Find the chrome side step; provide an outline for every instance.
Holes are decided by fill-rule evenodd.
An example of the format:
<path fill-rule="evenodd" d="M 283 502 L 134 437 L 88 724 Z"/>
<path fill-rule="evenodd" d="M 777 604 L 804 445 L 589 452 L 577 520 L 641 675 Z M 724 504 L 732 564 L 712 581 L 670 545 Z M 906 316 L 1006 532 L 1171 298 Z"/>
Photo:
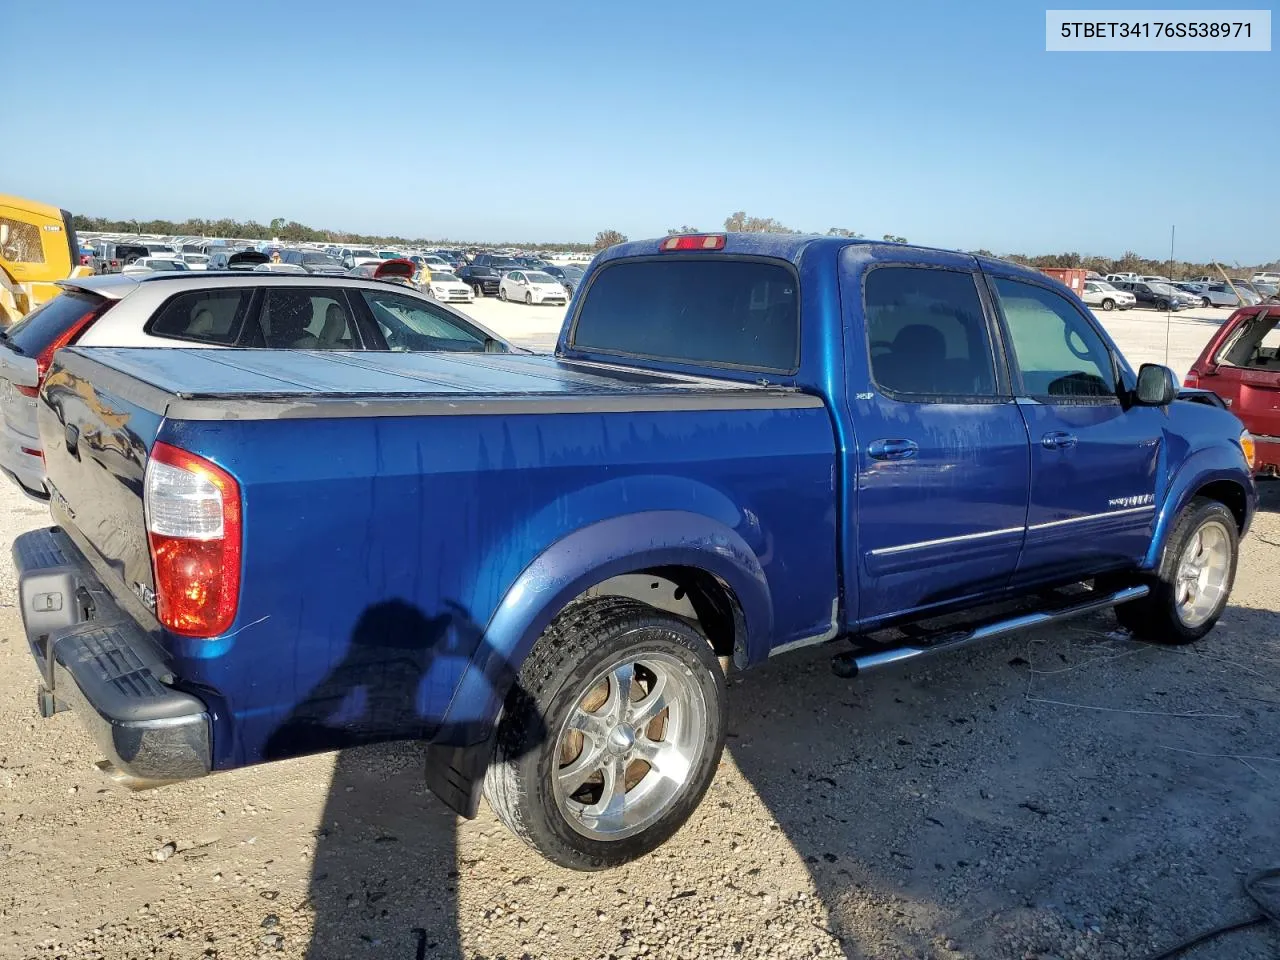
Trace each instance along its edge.
<path fill-rule="evenodd" d="M 832 658 L 831 667 L 836 676 L 851 679 L 866 670 L 923 656 L 953 650 L 975 642 L 1105 609 L 1146 596 L 1150 592 L 1147 585 L 1135 585 L 1115 592 L 1051 610 L 1039 611 L 996 620 L 962 631 L 941 635 L 937 642 L 919 646 L 905 646 L 859 654 L 856 650 L 838 654 Z"/>

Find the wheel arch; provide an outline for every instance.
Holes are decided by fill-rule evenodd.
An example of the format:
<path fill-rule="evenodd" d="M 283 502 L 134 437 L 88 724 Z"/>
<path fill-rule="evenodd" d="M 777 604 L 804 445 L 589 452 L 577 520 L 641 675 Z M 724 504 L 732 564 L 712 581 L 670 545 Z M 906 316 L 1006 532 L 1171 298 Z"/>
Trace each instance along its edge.
<path fill-rule="evenodd" d="M 1173 477 L 1157 517 L 1151 545 L 1142 565 L 1145 570 L 1158 568 L 1166 541 L 1178 515 L 1193 498 L 1201 496 L 1224 504 L 1236 519 L 1239 534 L 1243 538 L 1247 532 L 1256 503 L 1257 494 L 1251 476 L 1233 461 L 1237 458 L 1229 448 L 1219 446 L 1199 451 L 1187 460 Z"/>
<path fill-rule="evenodd" d="M 660 510 L 615 517 L 588 525 L 556 541 L 526 567 L 509 588 L 486 626 L 481 644 L 465 670 L 428 752 L 427 784 L 450 807 L 464 816 L 474 817 L 501 707 L 534 643 L 550 623 L 571 604 L 597 593 L 634 596 L 634 592 L 615 593 L 620 578 L 644 576 L 651 582 L 667 583 L 691 608 L 718 656 L 733 655 L 739 665 L 766 659 L 773 626 L 773 606 L 768 584 L 758 558 L 739 534 L 716 519 L 686 511 Z"/>

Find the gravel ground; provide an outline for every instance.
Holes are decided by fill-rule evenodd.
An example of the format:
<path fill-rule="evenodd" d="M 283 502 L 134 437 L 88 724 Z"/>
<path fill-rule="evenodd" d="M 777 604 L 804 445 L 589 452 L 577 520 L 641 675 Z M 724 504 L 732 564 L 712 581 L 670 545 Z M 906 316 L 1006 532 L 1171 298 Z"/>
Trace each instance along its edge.
<path fill-rule="evenodd" d="M 1280 652 L 1280 484 L 1272 484 L 1244 551 L 1232 604 L 1215 633 L 1189 651 L 1135 644 L 1105 615 L 843 682 L 830 674 L 827 648 L 792 654 L 732 680 L 729 746 L 712 790 L 688 826 L 649 859 L 605 874 L 579 875 L 551 867 L 510 836 L 485 807 L 476 821 L 458 821 L 423 789 L 419 748 L 397 745 L 300 759 L 133 795 L 104 783 L 93 768 L 94 748 L 72 714 L 40 721 L 34 707 L 35 677 L 21 632 L 11 565 L 0 561 L 0 878 L 0 957 L 349 958 L 845 957 L 974 958 L 1136 958 L 1205 926 L 1252 912 L 1239 887 L 1244 873 L 1280 862 L 1280 703 L 1275 664 Z M 502 333 L 529 342 L 551 338 L 562 311 L 485 302 L 472 312 Z M 1106 320 L 1133 360 L 1163 359 L 1164 318 L 1138 312 Z M 1254 927 L 1188 954 L 1198 960 L 1276 957 L 1280 932 Z M 0 484 L 0 542 L 47 522 L 46 511 Z M 1191 361 L 1211 328 L 1206 320 L 1174 321 L 1172 357 Z"/>

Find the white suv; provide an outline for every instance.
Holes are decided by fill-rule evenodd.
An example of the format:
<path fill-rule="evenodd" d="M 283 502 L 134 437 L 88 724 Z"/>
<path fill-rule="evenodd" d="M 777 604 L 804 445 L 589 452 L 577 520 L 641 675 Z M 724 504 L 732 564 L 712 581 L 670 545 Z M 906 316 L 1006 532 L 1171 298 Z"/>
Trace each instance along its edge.
<path fill-rule="evenodd" d="M 1108 282 L 1099 280 L 1089 280 L 1085 282 L 1081 297 L 1085 304 L 1091 307 L 1100 307 L 1105 311 L 1130 309 L 1136 305 L 1136 296 L 1130 292 L 1118 289 Z"/>
<path fill-rule="evenodd" d="M 36 423 L 37 399 L 55 352 L 62 347 L 128 347 L 149 346 L 371 351 L 515 352 L 519 350 L 464 315 L 397 283 L 342 277 L 245 272 L 238 274 L 198 271 L 93 276 L 60 282 L 63 292 L 0 334 L 0 468 L 29 495 L 45 500 L 44 465 Z"/>

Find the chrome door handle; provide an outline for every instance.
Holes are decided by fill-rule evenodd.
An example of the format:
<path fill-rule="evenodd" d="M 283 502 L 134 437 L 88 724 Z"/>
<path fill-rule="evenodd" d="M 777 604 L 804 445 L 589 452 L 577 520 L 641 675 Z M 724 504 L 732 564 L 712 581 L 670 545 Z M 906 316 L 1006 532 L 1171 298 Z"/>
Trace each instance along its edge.
<path fill-rule="evenodd" d="M 1044 447 L 1050 449 L 1061 449 L 1074 447 L 1078 441 L 1076 436 L 1060 431 L 1056 431 L 1045 434 L 1042 438 L 1041 442 Z"/>
<path fill-rule="evenodd" d="M 906 439 L 883 439 L 872 442 L 868 447 L 868 456 L 873 459 L 894 461 L 914 458 L 918 452 L 918 445 L 913 441 Z"/>

